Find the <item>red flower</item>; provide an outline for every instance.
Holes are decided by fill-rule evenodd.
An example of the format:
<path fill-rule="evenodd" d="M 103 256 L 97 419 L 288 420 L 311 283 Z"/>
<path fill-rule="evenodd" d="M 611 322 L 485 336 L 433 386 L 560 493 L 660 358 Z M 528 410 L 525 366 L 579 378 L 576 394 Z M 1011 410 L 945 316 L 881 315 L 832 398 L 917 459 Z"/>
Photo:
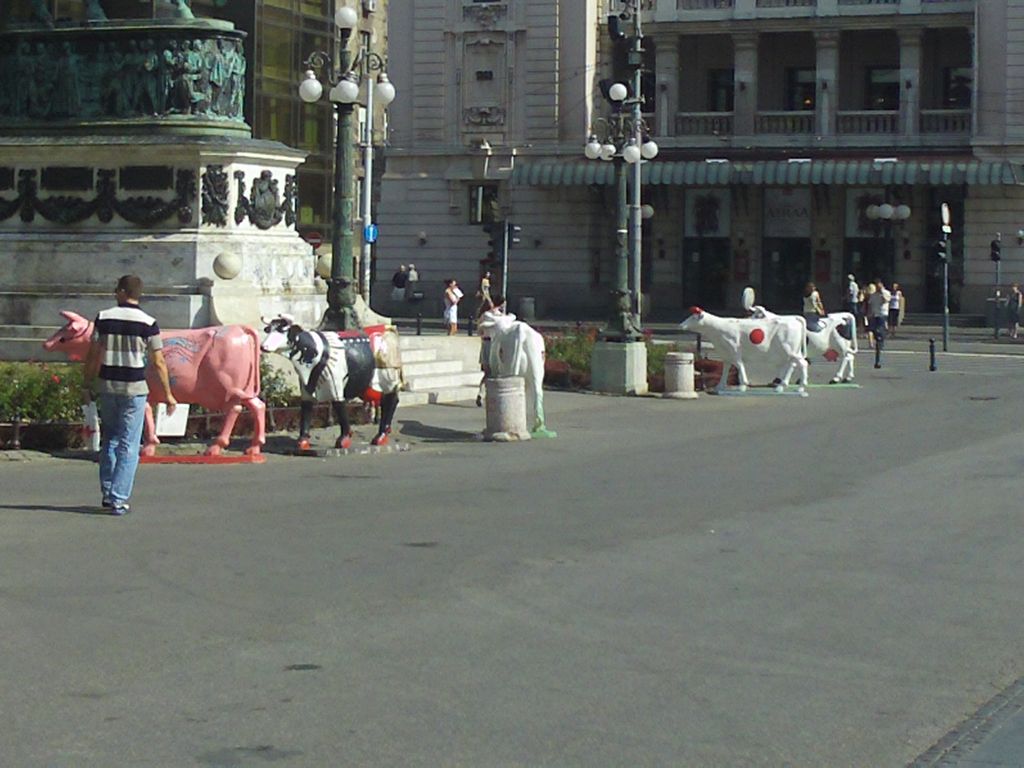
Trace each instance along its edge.
<path fill-rule="evenodd" d="M 61 380 L 59 376 L 55 374 L 51 376 L 52 381 L 59 384 Z"/>

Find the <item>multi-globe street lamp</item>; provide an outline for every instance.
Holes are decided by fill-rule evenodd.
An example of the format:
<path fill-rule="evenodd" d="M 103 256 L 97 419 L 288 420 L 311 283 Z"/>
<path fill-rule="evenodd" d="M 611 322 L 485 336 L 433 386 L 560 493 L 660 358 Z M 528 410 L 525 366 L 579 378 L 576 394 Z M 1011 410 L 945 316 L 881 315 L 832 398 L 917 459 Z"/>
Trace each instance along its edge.
<path fill-rule="evenodd" d="M 627 116 L 622 110 L 623 103 L 627 101 L 628 89 L 622 83 L 614 83 L 608 90 L 608 96 L 619 111 L 611 119 L 595 118 L 583 153 L 589 160 L 616 161 L 617 214 L 616 278 L 608 327 L 603 332 L 605 338 L 619 340 L 636 340 L 642 337 L 640 325 L 640 292 L 639 271 L 642 238 L 641 219 L 653 216 L 653 207 L 641 205 L 640 164 L 657 156 L 659 147 L 647 134 L 643 118 L 637 115 Z M 634 311 L 629 285 L 630 240 L 633 244 L 634 291 L 637 297 Z M 632 169 L 632 204 L 630 200 L 627 167 Z M 639 107 L 640 98 L 634 97 L 635 107 Z"/>
<path fill-rule="evenodd" d="M 367 118 L 366 123 L 363 210 L 364 231 L 363 236 L 364 296 L 368 301 L 370 252 L 374 236 L 370 208 L 373 153 L 372 146 L 372 117 L 374 98 L 385 107 L 395 99 L 395 90 L 385 72 L 385 62 L 379 55 L 361 46 L 354 61 L 347 45 L 359 20 L 358 12 L 349 6 L 339 6 L 335 14 L 335 23 L 340 33 L 340 43 L 336 66 L 327 52 L 310 53 L 305 63 L 306 73 L 299 86 L 299 96 L 305 103 L 315 103 L 323 96 L 324 86 L 320 79 L 321 71 L 331 87 L 328 97 L 336 109 L 336 124 L 333 203 L 332 210 L 332 244 L 331 267 L 327 297 L 328 307 L 320 327 L 326 330 L 348 330 L 360 327 L 355 311 L 355 276 L 352 269 L 353 233 L 354 169 L 355 160 L 352 137 L 354 107 L 358 100 L 363 79 L 367 81 Z M 374 84 L 374 74 L 378 72 L 379 76 Z"/>
<path fill-rule="evenodd" d="M 610 318 L 591 354 L 591 386 L 597 391 L 619 394 L 642 394 L 648 390 L 646 371 L 647 354 L 640 323 L 641 309 L 641 277 L 642 219 L 653 215 L 652 207 L 641 205 L 641 165 L 658 155 L 658 146 L 651 138 L 643 117 L 643 92 L 644 53 L 640 1 L 636 0 L 621 0 L 621 11 L 608 14 L 608 31 L 614 43 L 625 42 L 627 35 L 621 28 L 621 22 L 632 20 L 632 33 L 626 60 L 633 69 L 632 88 L 620 82 L 601 81 L 601 89 L 613 108 L 610 119 L 597 118 L 592 123 L 584 153 L 590 160 L 616 161 L 617 201 L 618 208 L 615 286 L 612 292 Z M 629 280 L 630 239 L 632 243 L 634 303 L 630 297 Z M 630 203 L 627 166 L 632 167 L 632 203 Z"/>

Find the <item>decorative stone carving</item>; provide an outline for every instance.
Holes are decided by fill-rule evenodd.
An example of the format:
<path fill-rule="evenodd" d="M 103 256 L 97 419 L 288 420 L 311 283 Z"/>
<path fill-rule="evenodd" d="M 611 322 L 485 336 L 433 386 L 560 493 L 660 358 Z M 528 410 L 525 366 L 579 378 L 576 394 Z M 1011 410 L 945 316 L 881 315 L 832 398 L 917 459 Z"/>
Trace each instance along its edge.
<path fill-rule="evenodd" d="M 506 5 L 490 4 L 483 5 L 470 5 L 463 8 L 463 16 L 465 20 L 473 22 L 484 28 L 494 28 L 499 20 L 507 17 L 507 9 Z"/>
<path fill-rule="evenodd" d="M 209 165 L 202 177 L 201 199 L 202 203 L 202 217 L 204 223 L 220 227 L 226 226 L 228 221 L 229 197 L 229 178 L 222 165 Z"/>
<path fill-rule="evenodd" d="M 463 123 L 474 126 L 497 126 L 504 125 L 506 120 L 506 109 L 496 106 L 477 106 L 467 108 L 463 110 Z"/>
<path fill-rule="evenodd" d="M 244 127 L 243 109 L 246 67 L 241 39 L 222 30 L 165 31 L 143 28 L 132 38 L 76 34 L 57 37 L 57 33 L 32 36 L 32 42 L 20 35 L 0 35 L 0 126 L 27 127 L 39 122 L 144 119 L 147 126 L 158 125 L 152 118 L 194 117 L 206 120 L 233 121 Z"/>
<path fill-rule="evenodd" d="M 249 196 L 245 195 L 245 173 L 237 170 L 234 175 L 237 184 L 238 198 L 234 215 L 236 224 L 240 224 L 248 217 L 251 223 L 260 229 L 266 230 L 278 225 L 283 219 L 290 227 L 295 221 L 295 181 L 293 176 L 288 175 L 285 180 L 285 192 L 283 202 L 280 198 L 278 182 L 270 171 L 265 170 L 253 181 Z"/>
<path fill-rule="evenodd" d="M 23 168 L 19 173 L 18 196 L 11 200 L 0 199 L 0 222 L 19 212 L 23 222 L 32 224 L 37 214 L 45 220 L 67 225 L 82 222 L 94 216 L 104 223 L 111 223 L 115 214 L 128 222 L 142 226 L 151 226 L 162 222 L 176 214 L 180 223 L 188 224 L 193 218 L 193 202 L 196 192 L 196 173 L 191 170 L 178 170 L 176 176 L 176 198 L 167 200 L 151 196 L 138 196 L 118 199 L 116 182 L 117 172 L 111 169 L 99 169 L 96 175 L 96 195 L 91 200 L 76 196 L 58 195 L 42 198 L 38 195 L 37 170 Z"/>

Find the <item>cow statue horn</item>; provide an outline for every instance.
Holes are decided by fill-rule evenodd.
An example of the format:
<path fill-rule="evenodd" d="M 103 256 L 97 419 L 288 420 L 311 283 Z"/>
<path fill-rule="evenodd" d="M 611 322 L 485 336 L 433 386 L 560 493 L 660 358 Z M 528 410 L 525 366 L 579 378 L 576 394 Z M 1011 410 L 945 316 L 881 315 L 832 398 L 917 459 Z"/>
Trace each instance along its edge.
<path fill-rule="evenodd" d="M 742 306 L 745 311 L 749 313 L 753 308 L 755 300 L 755 292 L 753 288 L 748 286 L 743 289 L 742 296 Z"/>

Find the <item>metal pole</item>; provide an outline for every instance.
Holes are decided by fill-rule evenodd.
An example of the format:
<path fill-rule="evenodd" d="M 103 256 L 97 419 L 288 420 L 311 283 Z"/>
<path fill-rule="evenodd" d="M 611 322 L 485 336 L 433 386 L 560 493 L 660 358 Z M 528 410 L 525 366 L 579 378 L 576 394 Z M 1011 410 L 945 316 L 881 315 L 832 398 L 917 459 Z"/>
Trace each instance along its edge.
<path fill-rule="evenodd" d="M 366 78 L 367 95 L 366 100 L 366 114 L 364 156 L 364 175 L 362 209 L 363 234 L 362 255 L 362 296 L 368 307 L 370 303 L 370 296 L 372 243 L 367 240 L 366 230 L 372 223 L 372 207 L 373 162 L 374 158 L 373 141 L 374 105 L 374 89 L 372 78 Z M 369 61 L 370 46 L 367 42 L 366 49 L 366 61 Z"/>
<path fill-rule="evenodd" d="M 502 226 L 503 230 L 502 235 L 502 241 L 501 268 L 502 280 L 501 295 L 506 307 L 511 307 L 507 291 L 508 286 L 509 246 L 509 241 L 512 235 L 510 225 L 508 221 L 503 221 Z"/>
<path fill-rule="evenodd" d="M 951 243 L 947 239 L 945 247 L 946 258 L 943 263 L 943 351 L 948 353 L 949 345 L 949 278 L 948 274 L 949 266 L 949 260 L 951 257 Z"/>
<path fill-rule="evenodd" d="M 930 337 L 929 342 L 929 349 L 930 361 L 929 370 L 933 372 L 937 370 L 936 354 L 935 345 L 935 339 Z"/>
<path fill-rule="evenodd" d="M 642 248 L 641 182 L 643 157 L 635 163 L 633 170 L 633 182 L 631 214 L 633 273 L 634 303 L 637 326 L 641 325 L 642 309 L 642 288 L 641 284 Z M 634 28 L 635 32 L 633 50 L 635 58 L 633 121 L 633 134 L 638 150 L 642 145 L 643 137 L 641 128 L 642 120 L 642 43 L 643 37 L 639 4 L 634 10 Z"/>
<path fill-rule="evenodd" d="M 332 253 L 331 274 L 328 290 L 328 307 L 321 324 L 323 330 L 347 330 L 360 328 L 354 309 L 354 297 L 352 260 L 353 246 L 353 187 L 352 126 L 353 104 L 335 103 L 337 114 L 337 129 L 335 143 L 334 193 L 332 217 Z M 344 74 L 351 67 L 351 58 L 347 46 L 351 31 L 342 29 L 339 50 L 339 71 Z"/>

